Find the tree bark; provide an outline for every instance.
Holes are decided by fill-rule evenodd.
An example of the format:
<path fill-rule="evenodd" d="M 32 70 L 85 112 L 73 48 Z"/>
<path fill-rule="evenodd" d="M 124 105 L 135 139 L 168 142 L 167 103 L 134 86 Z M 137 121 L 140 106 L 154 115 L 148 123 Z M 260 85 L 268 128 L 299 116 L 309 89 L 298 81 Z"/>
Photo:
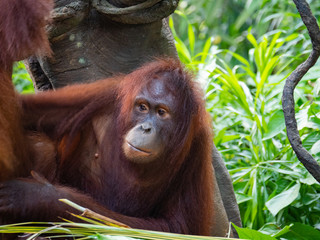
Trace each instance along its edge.
<path fill-rule="evenodd" d="M 287 131 L 287 135 L 291 145 L 299 160 L 306 168 L 316 180 L 320 183 L 320 167 L 316 160 L 312 157 L 310 153 L 303 147 L 297 126 L 297 123 L 295 117 L 295 111 L 294 90 L 296 86 L 302 78 L 307 72 L 317 61 L 319 57 L 320 53 L 320 32 L 319 27 L 315 18 L 312 13 L 308 4 L 305 0 L 293 0 L 304 24 L 307 27 L 312 44 L 312 49 L 311 53 L 306 61 L 299 65 L 291 74 L 286 80 L 283 92 L 282 101 L 283 110 L 284 114 Z"/>

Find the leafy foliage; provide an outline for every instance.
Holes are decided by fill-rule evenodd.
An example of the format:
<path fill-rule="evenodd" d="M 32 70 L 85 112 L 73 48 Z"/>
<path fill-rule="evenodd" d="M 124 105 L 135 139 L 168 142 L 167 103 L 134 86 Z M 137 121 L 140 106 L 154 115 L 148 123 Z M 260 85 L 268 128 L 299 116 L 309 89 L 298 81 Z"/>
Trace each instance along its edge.
<path fill-rule="evenodd" d="M 242 229 L 236 226 L 235 227 L 238 233 L 240 238 L 244 239 L 265 240 L 287 239 L 298 240 L 304 240 L 319 239 L 320 237 L 320 232 L 317 230 L 307 225 L 305 225 L 300 223 L 296 223 L 288 226 L 280 230 L 271 230 L 271 228 L 268 229 L 269 231 L 266 229 L 260 232 L 255 230 L 249 229 Z"/>
<path fill-rule="evenodd" d="M 219 58 L 214 59 L 217 63 L 215 68 L 210 73 L 211 78 L 208 88 L 208 108 L 211 112 L 215 120 L 215 127 L 216 133 L 215 142 L 226 159 L 235 187 L 244 225 L 254 229 L 258 229 L 268 222 L 277 222 L 279 226 L 285 223 L 289 223 L 293 220 L 313 225 L 319 224 L 318 220 L 314 221 L 307 217 L 315 212 L 319 213 L 319 205 L 303 204 L 305 196 L 302 191 L 317 193 L 320 189 L 318 184 L 314 181 L 308 181 L 311 177 L 297 160 L 293 153 L 286 137 L 284 120 L 281 108 L 281 93 L 283 86 L 283 80 L 287 77 L 290 60 L 282 56 L 282 47 L 287 42 L 287 38 L 280 38 L 282 32 L 277 32 L 273 35 L 263 38 L 259 43 L 249 31 L 248 38 L 254 47 L 250 52 L 251 59 L 246 60 L 234 53 L 230 53 L 241 62 L 232 68 Z M 308 104 L 302 94 L 295 99 L 299 102 L 304 102 L 303 107 Z M 307 128 L 311 125 L 305 124 L 307 137 L 315 132 Z M 306 84 L 303 88 L 309 88 Z M 295 204 L 301 206 L 295 208 Z M 309 115 L 313 120 L 314 116 Z M 308 114 L 304 115 L 308 118 Z"/>
<path fill-rule="evenodd" d="M 195 42 L 195 51 L 199 53 L 209 37 L 213 44 L 217 45 L 221 49 L 228 49 L 239 54 L 248 59 L 248 44 L 246 38 L 248 29 L 251 28 L 253 35 L 260 37 L 267 33 L 280 29 L 285 31 L 290 35 L 294 33 L 306 33 L 306 31 L 292 0 L 265 0 L 261 1 L 243 0 L 217 0 L 213 1 L 203 0 L 185 0 L 180 2 L 178 10 L 187 17 L 188 21 L 181 21 L 180 15 L 173 15 L 177 33 L 182 41 L 188 45 L 190 41 L 189 38 L 189 25 L 191 25 L 196 36 L 199 36 Z M 318 0 L 309 1 L 313 11 L 317 15 L 319 14 L 320 4 Z M 296 42 L 295 47 L 288 49 L 291 52 L 299 53 L 299 50 L 306 42 Z"/>
<path fill-rule="evenodd" d="M 234 21 L 229 27 L 230 37 L 235 41 L 241 39 L 238 43 L 232 43 L 222 35 L 218 44 L 211 36 L 205 40 L 203 30 L 220 31 L 222 27 L 217 26 L 215 30 L 207 26 L 214 23 L 203 18 L 201 27 L 195 23 L 198 16 L 191 9 L 193 5 L 183 4 L 170 27 L 176 27 L 174 34 L 180 58 L 192 69 L 196 71 L 200 82 L 206 82 L 207 108 L 212 115 L 215 135 L 214 140 L 226 163 L 232 177 L 244 227 L 253 229 L 268 230 L 267 234 L 274 234 L 281 229 L 290 229 L 296 221 L 320 229 L 320 221 L 318 217 L 320 213 L 320 186 L 297 160 L 286 137 L 285 126 L 281 103 L 282 91 L 285 79 L 290 73 L 306 56 L 310 49 L 310 42 L 299 17 L 291 1 L 270 1 L 215 1 L 214 6 L 230 5 L 235 6 L 241 2 L 251 6 L 239 15 L 237 19 L 247 19 L 243 22 Z M 319 136 L 319 67 L 314 67 L 298 86 L 295 92 L 297 119 L 304 146 L 319 160 L 320 145 Z M 208 1 L 197 1 L 196 5 L 207 6 L 200 9 L 204 15 L 213 10 Z M 231 19 L 238 14 L 227 8 L 225 15 Z M 291 234 L 280 236 L 284 239 L 297 239 Z M 253 17 L 258 15 L 264 21 L 257 21 Z M 312 1 L 314 10 L 320 4 Z M 181 28 L 187 24 L 188 34 Z M 236 25 L 247 26 L 247 29 L 237 28 Z M 251 12 L 250 8 L 254 8 L 258 13 Z M 184 47 L 178 47 L 182 42 Z M 196 47 L 192 46 L 197 41 Z"/>
<path fill-rule="evenodd" d="M 34 92 L 34 87 L 33 89 L 32 81 L 27 71 L 26 70 L 24 65 L 23 62 L 17 62 L 14 66 L 12 77 L 13 81 L 13 85 L 14 84 L 17 91 L 21 93 L 30 93 Z"/>

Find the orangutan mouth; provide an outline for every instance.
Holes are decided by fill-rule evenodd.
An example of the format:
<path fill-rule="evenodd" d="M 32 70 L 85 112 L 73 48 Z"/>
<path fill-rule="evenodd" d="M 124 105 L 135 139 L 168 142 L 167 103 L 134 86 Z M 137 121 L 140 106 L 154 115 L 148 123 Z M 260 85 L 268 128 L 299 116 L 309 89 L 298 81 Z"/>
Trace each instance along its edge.
<path fill-rule="evenodd" d="M 132 145 L 131 143 L 127 142 L 128 145 L 132 150 L 137 151 L 144 155 L 149 155 L 147 156 L 151 155 L 151 152 L 138 148 Z"/>

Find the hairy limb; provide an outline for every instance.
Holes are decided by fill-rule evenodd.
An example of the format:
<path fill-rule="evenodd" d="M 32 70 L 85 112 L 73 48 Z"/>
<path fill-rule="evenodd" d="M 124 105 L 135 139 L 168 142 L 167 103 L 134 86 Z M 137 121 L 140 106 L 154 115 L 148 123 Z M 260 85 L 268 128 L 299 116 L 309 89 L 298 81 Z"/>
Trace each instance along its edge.
<path fill-rule="evenodd" d="M 82 112 L 89 118 L 94 115 L 93 113 L 102 109 L 109 109 L 112 111 L 116 96 L 115 95 L 119 79 L 114 78 L 112 79 L 108 79 L 88 84 L 67 86 L 67 87 L 54 91 L 43 92 L 36 95 L 19 95 L 22 119 L 25 129 L 30 130 L 34 130 L 44 132 L 50 136 L 55 134 L 59 127 L 66 129 L 70 128 L 83 116 Z"/>
<path fill-rule="evenodd" d="M 12 84 L 11 79 L 13 61 L 19 60 L 33 53 L 39 54 L 41 53 L 50 52 L 48 43 L 44 27 L 47 21 L 53 4 L 50 0 L 39 1 L 31 0 L 1 0 L 0 3 L 0 93 L 0 171 L 0 181 L 7 180 L 19 176 L 24 176 L 28 175 L 29 167 L 32 163 L 29 153 L 29 147 L 25 140 L 16 93 Z"/>
<path fill-rule="evenodd" d="M 177 214 L 171 212 L 173 219 L 167 218 L 156 219 L 146 218 L 146 219 L 127 216 L 114 212 L 105 208 L 100 205 L 93 199 L 89 196 L 79 192 L 76 190 L 71 188 L 58 185 L 53 185 L 45 181 L 41 181 L 33 179 L 21 179 L 4 182 L 0 184 L 0 224 L 5 224 L 26 221 L 60 221 L 62 217 L 74 221 L 80 221 L 68 213 L 76 211 L 67 205 L 59 201 L 59 199 L 65 198 L 80 205 L 103 215 L 124 223 L 132 227 L 154 230 L 184 232 L 183 223 L 179 224 L 179 218 L 175 219 Z M 175 229 L 171 229 L 174 225 Z"/>

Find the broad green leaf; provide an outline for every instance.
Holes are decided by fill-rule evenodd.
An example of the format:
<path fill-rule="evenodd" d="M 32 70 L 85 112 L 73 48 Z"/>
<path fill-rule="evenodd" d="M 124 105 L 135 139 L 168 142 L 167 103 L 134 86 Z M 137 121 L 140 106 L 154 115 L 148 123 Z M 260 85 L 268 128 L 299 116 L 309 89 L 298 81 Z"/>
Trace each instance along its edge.
<path fill-rule="evenodd" d="M 320 239 L 320 231 L 308 225 L 305 225 L 301 223 L 293 223 L 295 224 L 291 227 L 289 232 L 281 236 L 282 237 L 286 239 L 295 240 L 316 240 Z"/>
<path fill-rule="evenodd" d="M 284 115 L 282 110 L 279 110 L 272 115 L 269 121 L 267 126 L 267 130 L 263 137 L 263 141 L 271 138 L 282 132 L 285 128 L 285 124 Z"/>
<path fill-rule="evenodd" d="M 313 67 L 303 76 L 302 81 L 313 80 L 313 79 L 317 79 L 319 78 L 319 74 L 320 68 L 319 66 L 315 66 Z"/>
<path fill-rule="evenodd" d="M 306 137 L 305 138 L 302 142 L 303 146 L 308 150 L 309 150 L 313 147 L 314 143 L 318 141 L 320 138 L 320 132 L 313 132 L 311 133 Z"/>
<path fill-rule="evenodd" d="M 239 135 L 224 135 L 222 139 L 222 142 L 220 143 L 223 143 L 237 139 L 241 138 L 240 137 Z"/>
<path fill-rule="evenodd" d="M 302 179 L 300 179 L 300 182 L 308 185 L 319 184 L 315 178 L 309 173 L 308 173 L 307 177 Z"/>
<path fill-rule="evenodd" d="M 218 132 L 218 134 L 214 136 L 214 142 L 217 146 L 218 145 L 222 142 L 222 140 L 225 134 L 226 128 L 222 129 Z"/>
<path fill-rule="evenodd" d="M 242 239 L 259 240 L 278 240 L 275 238 L 270 236 L 257 231 L 257 230 L 248 229 L 244 228 L 237 227 L 237 226 L 233 224 L 236 230 L 239 235 L 239 238 Z"/>
<path fill-rule="evenodd" d="M 301 109 L 296 113 L 296 117 L 298 128 L 298 130 L 300 130 L 304 128 L 304 127 L 308 127 L 310 126 L 308 118 L 308 111 L 310 107 L 311 106 L 305 106 L 305 108 Z"/>
<path fill-rule="evenodd" d="M 281 210 L 289 205 L 298 197 L 300 188 L 300 183 L 297 183 L 292 187 L 285 191 L 277 195 L 268 201 L 265 204 L 268 209 L 274 216 Z"/>
<path fill-rule="evenodd" d="M 320 151 L 320 140 L 319 140 L 315 142 L 310 150 L 310 153 L 316 155 L 314 154 L 318 154 Z"/>

